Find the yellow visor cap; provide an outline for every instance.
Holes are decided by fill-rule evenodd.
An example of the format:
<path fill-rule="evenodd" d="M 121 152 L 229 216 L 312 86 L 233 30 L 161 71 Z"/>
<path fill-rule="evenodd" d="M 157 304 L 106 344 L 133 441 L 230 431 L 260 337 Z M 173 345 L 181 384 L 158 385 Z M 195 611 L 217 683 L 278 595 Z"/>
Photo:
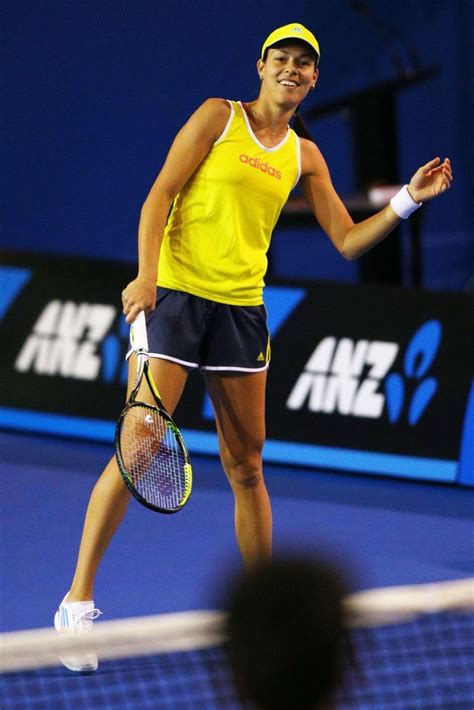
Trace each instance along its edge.
<path fill-rule="evenodd" d="M 305 27 L 298 23 L 291 23 L 274 30 L 266 39 L 262 47 L 261 56 L 263 58 L 266 50 L 273 45 L 283 40 L 292 39 L 301 41 L 306 43 L 314 50 L 319 60 L 320 54 L 319 44 L 315 36 Z"/>

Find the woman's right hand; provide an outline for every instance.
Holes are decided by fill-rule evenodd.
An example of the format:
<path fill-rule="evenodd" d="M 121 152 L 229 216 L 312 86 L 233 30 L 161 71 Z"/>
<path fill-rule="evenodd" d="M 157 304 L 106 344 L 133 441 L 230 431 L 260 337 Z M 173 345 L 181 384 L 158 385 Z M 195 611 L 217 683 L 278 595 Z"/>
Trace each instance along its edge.
<path fill-rule="evenodd" d="M 122 291 L 122 298 L 123 312 L 126 318 L 127 323 L 132 324 L 140 311 L 148 312 L 154 309 L 156 305 L 156 281 L 137 277 L 128 284 Z"/>

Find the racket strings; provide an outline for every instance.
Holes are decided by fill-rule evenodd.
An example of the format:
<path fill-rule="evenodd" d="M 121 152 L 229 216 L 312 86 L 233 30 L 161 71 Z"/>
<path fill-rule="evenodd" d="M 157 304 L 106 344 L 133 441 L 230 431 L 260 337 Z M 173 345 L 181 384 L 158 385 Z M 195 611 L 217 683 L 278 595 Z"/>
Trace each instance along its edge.
<path fill-rule="evenodd" d="M 173 429 L 173 425 L 155 409 L 138 403 L 129 408 L 122 421 L 120 439 L 120 445 L 123 465 L 131 483 L 141 496 L 149 503 L 156 507 L 171 510 L 181 505 L 187 491 L 186 457 Z"/>

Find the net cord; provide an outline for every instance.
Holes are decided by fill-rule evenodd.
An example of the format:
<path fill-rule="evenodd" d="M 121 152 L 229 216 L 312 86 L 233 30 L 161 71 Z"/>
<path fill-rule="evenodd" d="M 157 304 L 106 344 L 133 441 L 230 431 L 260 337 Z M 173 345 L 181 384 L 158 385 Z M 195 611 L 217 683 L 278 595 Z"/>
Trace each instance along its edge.
<path fill-rule="evenodd" d="M 345 600 L 345 604 L 349 627 L 367 627 L 400 623 L 404 622 L 423 614 L 438 613 L 449 610 L 468 611 L 474 610 L 474 577 L 459 580 L 416 585 L 400 586 L 394 586 L 363 591 L 352 595 Z"/>
<path fill-rule="evenodd" d="M 225 642 L 225 612 L 208 610 L 164 614 L 101 622 L 86 635 L 59 634 L 52 628 L 10 632 L 0 634 L 0 672 L 9 672 L 58 665 L 58 657 L 94 651 L 103 660 L 152 654 L 199 650 L 219 645 Z M 368 590 L 346 597 L 347 626 L 352 627 L 370 627 L 402 623 L 421 615 L 446 611 L 474 612 L 474 577 L 455 581 Z"/>
<path fill-rule="evenodd" d="M 103 622 L 93 627 L 90 633 L 79 635 L 72 633 L 58 634 L 54 629 L 46 628 L 4 633 L 0 635 L 0 672 L 6 672 L 58 665 L 58 657 L 92 652 L 97 653 L 102 660 L 207 648 L 224 643 L 224 616 L 222 612 L 214 611 L 193 611 L 137 617 Z"/>

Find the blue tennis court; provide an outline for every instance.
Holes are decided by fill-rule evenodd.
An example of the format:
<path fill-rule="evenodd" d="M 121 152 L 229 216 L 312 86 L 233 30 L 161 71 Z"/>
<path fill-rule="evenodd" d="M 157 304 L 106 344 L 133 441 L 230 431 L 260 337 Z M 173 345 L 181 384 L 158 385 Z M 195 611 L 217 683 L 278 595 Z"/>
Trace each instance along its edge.
<path fill-rule="evenodd" d="M 267 465 L 266 478 L 273 505 L 275 551 L 295 549 L 333 558 L 347 570 L 353 590 L 467 578 L 474 575 L 473 535 L 474 491 L 459 487 Z M 9 433 L 0 434 L 2 490 L 2 631 L 50 626 L 55 608 L 65 593 L 73 571 L 85 509 L 91 489 L 111 450 L 105 445 Z M 124 522 L 106 554 L 97 579 L 95 601 L 107 619 L 194 609 L 212 609 L 218 606 L 222 583 L 241 564 L 233 533 L 233 496 L 215 458 L 194 457 L 195 482 L 191 500 L 177 516 L 163 516 L 147 510 L 132 500 Z"/>
<path fill-rule="evenodd" d="M 346 571 L 352 590 L 468 579 L 474 575 L 472 524 L 474 508 L 474 491 L 456 487 L 267 465 L 266 476 L 274 510 L 275 551 L 293 550 L 331 559 Z M 160 641 L 162 619 L 166 626 L 167 613 L 219 609 L 227 578 L 241 566 L 233 534 L 233 500 L 216 458 L 194 457 L 195 485 L 189 504 L 177 515 L 165 516 L 149 511 L 132 500 L 126 518 L 105 555 L 97 580 L 95 600 L 107 621 L 145 615 L 152 639 Z M 3 432 L 0 436 L 1 451 L 3 543 L 2 548 L 2 632 L 51 626 L 56 605 L 65 593 L 72 572 L 85 508 L 91 488 L 110 451 L 105 445 Z M 335 699 L 337 710 L 456 708 L 470 710 L 474 696 L 472 665 L 472 615 L 446 611 L 386 625 L 351 630 L 351 641 L 360 665 L 346 669 L 344 685 Z M 206 647 L 113 660 L 102 659 L 98 672 L 91 676 L 71 673 L 60 666 L 4 674 L 1 678 L 2 703 L 10 710 L 68 710 L 176 708 L 240 709 L 223 648 L 210 643 Z M 186 613 L 181 623 L 189 631 Z"/>

